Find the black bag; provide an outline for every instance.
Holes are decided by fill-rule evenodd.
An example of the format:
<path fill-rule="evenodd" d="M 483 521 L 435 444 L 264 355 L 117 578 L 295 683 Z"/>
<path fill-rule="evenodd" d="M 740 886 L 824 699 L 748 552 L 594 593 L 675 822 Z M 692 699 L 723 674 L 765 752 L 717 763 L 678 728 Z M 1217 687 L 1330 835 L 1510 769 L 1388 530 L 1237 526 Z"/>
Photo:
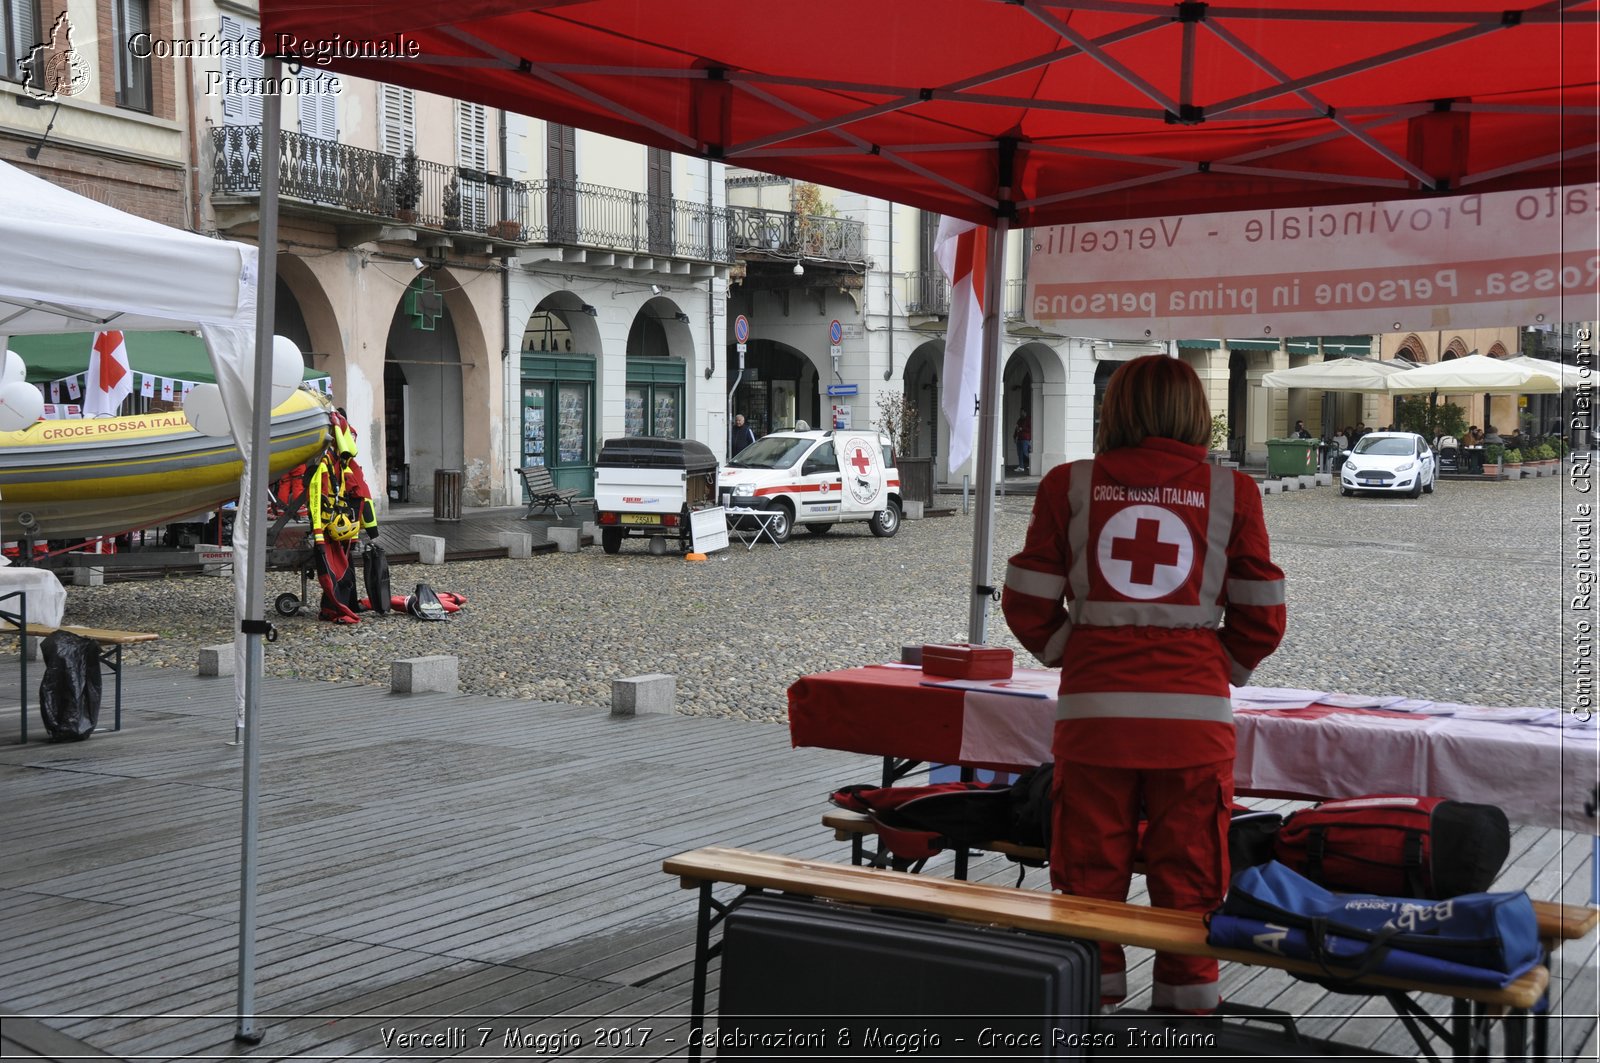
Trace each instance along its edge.
<path fill-rule="evenodd" d="M 40 709 L 43 724 L 52 740 L 80 740 L 88 737 L 97 727 L 102 688 L 98 644 L 92 639 L 66 631 L 56 631 L 42 640 L 41 647 L 45 669 L 39 692 Z"/>
<path fill-rule="evenodd" d="M 418 583 L 414 595 L 408 597 L 407 604 L 408 613 L 420 619 L 432 621 L 444 621 L 448 619 L 448 613 L 435 592 L 427 583 Z"/>
<path fill-rule="evenodd" d="M 1291 814 L 1277 833 L 1275 859 L 1328 889 L 1437 900 L 1489 889 L 1509 854 L 1509 824 L 1503 811 L 1495 806 L 1408 795 L 1374 795 L 1326 802 Z"/>
<path fill-rule="evenodd" d="M 380 614 L 388 614 L 392 609 L 390 571 L 384 550 L 375 543 L 368 543 L 363 557 L 364 579 L 371 610 Z"/>

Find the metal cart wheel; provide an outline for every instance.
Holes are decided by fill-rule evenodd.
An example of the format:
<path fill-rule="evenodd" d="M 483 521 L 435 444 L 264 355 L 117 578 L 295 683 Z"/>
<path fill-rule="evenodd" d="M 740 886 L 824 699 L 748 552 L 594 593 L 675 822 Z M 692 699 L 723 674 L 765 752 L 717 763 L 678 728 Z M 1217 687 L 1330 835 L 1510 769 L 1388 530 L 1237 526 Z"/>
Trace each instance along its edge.
<path fill-rule="evenodd" d="M 274 608 L 279 615 L 286 617 L 293 617 L 299 615 L 301 608 L 301 599 L 292 592 L 285 592 L 277 597 L 274 602 Z"/>

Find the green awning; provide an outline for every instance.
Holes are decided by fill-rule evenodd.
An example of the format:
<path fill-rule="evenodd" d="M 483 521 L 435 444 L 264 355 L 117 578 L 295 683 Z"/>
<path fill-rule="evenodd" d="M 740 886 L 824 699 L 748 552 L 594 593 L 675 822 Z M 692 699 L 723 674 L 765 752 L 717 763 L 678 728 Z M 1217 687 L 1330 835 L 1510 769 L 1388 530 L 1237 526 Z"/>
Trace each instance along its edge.
<path fill-rule="evenodd" d="M 162 331 L 158 332 L 126 332 L 124 338 L 131 369 L 137 374 L 163 379 L 196 383 L 214 383 L 216 379 L 203 339 L 186 332 Z M 38 384 L 46 384 L 86 372 L 94 333 L 84 333 L 12 336 L 8 346 L 21 357 L 27 366 L 27 381 Z M 302 378 L 308 381 L 325 380 L 329 374 L 307 367 Z"/>

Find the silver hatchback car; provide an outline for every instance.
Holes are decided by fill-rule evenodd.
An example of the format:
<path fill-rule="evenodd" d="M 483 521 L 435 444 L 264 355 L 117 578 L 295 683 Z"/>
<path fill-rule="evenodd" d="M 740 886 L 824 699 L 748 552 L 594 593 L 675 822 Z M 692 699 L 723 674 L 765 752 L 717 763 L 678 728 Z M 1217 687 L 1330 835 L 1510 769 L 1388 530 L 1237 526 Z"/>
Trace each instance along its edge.
<path fill-rule="evenodd" d="M 1347 496 L 1363 491 L 1407 493 L 1412 499 L 1434 491 L 1437 474 L 1437 460 L 1431 446 L 1418 434 L 1407 432 L 1371 432 L 1361 437 L 1351 452 L 1347 453 L 1339 470 L 1341 494 Z"/>

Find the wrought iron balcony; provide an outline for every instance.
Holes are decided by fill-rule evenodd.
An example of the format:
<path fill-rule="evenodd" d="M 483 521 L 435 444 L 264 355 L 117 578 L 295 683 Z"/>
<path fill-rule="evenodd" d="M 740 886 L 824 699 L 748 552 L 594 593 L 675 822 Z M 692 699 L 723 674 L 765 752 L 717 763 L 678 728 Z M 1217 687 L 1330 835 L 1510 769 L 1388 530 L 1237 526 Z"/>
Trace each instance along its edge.
<path fill-rule="evenodd" d="M 907 277 L 909 291 L 907 313 L 929 315 L 948 315 L 950 307 L 949 283 L 942 270 L 936 268 L 908 272 Z"/>
<path fill-rule="evenodd" d="M 416 161 L 420 191 L 413 203 L 400 202 L 403 161 L 393 156 L 293 132 L 282 133 L 280 195 L 284 198 L 412 225 L 481 234 L 497 240 L 574 246 L 731 263 L 725 212 L 695 203 L 573 181 L 518 181 L 472 169 L 423 160 Z M 213 130 L 213 195 L 259 195 L 261 171 L 261 129 L 256 126 L 225 126 Z"/>
<path fill-rule="evenodd" d="M 810 215 L 753 208 L 729 206 L 727 210 L 729 242 L 735 255 L 766 254 L 777 258 L 829 261 L 865 265 L 864 223 L 848 218 Z"/>

